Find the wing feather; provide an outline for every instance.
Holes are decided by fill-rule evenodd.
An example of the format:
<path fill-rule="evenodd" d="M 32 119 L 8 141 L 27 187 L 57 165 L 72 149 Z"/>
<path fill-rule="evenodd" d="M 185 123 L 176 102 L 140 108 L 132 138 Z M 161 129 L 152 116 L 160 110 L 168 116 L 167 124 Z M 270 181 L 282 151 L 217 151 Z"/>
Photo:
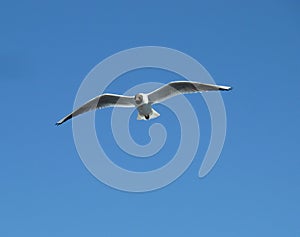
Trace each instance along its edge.
<path fill-rule="evenodd" d="M 56 125 L 59 125 L 72 118 L 76 116 L 89 111 L 103 108 L 108 107 L 135 107 L 134 97 L 132 96 L 124 96 L 112 94 L 102 94 L 92 99 L 74 111 L 57 122 Z"/>
<path fill-rule="evenodd" d="M 196 82 L 184 81 L 174 81 L 176 82 L 171 82 L 168 84 L 159 88 L 156 90 L 148 94 L 148 96 L 150 103 L 155 104 L 153 103 L 158 103 L 170 98 L 179 94 L 184 94 L 201 92 L 208 91 L 229 90 L 231 90 L 231 87 L 226 86 L 222 86 L 209 84 L 205 84 Z"/>

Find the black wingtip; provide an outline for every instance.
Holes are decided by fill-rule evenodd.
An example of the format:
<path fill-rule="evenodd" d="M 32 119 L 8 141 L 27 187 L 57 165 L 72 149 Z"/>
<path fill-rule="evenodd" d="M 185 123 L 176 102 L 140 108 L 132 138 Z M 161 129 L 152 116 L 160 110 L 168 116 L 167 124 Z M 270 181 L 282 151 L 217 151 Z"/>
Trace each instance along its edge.
<path fill-rule="evenodd" d="M 64 124 L 64 120 L 60 120 L 54 124 L 57 126 L 58 126 L 62 124 L 63 122 Z"/>
<path fill-rule="evenodd" d="M 232 90 L 232 87 L 227 87 L 225 88 L 219 88 L 219 90 L 224 91 L 228 91 Z"/>
<path fill-rule="evenodd" d="M 58 126 L 62 124 L 68 120 L 72 118 L 72 114 L 69 115 L 62 119 L 55 123 L 57 124 L 54 125 Z"/>

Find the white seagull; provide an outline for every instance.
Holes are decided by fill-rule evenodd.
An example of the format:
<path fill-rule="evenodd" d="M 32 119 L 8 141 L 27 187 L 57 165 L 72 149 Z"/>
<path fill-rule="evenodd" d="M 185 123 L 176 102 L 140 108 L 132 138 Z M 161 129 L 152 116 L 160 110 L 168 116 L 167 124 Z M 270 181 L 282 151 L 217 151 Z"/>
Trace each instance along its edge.
<path fill-rule="evenodd" d="M 228 86 L 223 86 L 208 84 L 204 84 L 196 82 L 186 81 L 175 81 L 167 84 L 147 94 L 143 93 L 139 93 L 134 96 L 128 96 L 112 94 L 103 94 L 96 97 L 92 99 L 74 111 L 57 122 L 56 125 L 59 125 L 72 118 L 76 116 L 89 111 L 103 108 L 108 107 L 136 107 L 138 111 L 138 120 L 147 120 L 155 118 L 161 115 L 153 109 L 152 106 L 154 104 L 159 103 L 171 97 L 181 94 L 195 93 L 199 92 L 224 90 L 227 91 L 233 89 Z"/>

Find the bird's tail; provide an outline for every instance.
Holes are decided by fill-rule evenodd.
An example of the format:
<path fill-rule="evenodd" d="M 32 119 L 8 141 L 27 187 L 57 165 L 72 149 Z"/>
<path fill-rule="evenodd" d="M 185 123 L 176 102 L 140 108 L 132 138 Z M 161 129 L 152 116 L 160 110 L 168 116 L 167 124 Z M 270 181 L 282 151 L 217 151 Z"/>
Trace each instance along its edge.
<path fill-rule="evenodd" d="M 152 108 L 152 113 L 150 115 L 149 119 L 153 119 L 159 117 L 160 115 L 158 112 L 153 109 Z"/>
<path fill-rule="evenodd" d="M 144 116 L 139 113 L 138 112 L 137 120 L 146 120 Z"/>
<path fill-rule="evenodd" d="M 153 119 L 159 117 L 160 115 L 158 112 L 153 109 L 152 108 L 151 114 L 150 114 L 148 119 L 146 119 L 146 118 L 145 116 L 140 114 L 141 113 L 138 113 L 137 120 L 143 120 Z"/>

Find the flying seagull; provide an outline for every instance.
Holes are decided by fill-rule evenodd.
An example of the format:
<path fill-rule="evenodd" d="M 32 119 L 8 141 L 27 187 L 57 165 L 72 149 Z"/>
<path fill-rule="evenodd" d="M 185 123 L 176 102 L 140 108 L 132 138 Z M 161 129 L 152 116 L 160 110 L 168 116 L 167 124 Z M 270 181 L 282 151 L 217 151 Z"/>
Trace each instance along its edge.
<path fill-rule="evenodd" d="M 231 90 L 231 87 L 208 84 L 204 84 L 196 82 L 186 81 L 175 81 L 167 84 L 147 94 L 143 93 L 139 93 L 134 96 L 128 96 L 112 94 L 104 94 L 97 96 L 86 103 L 74 111 L 57 122 L 56 125 L 59 125 L 72 118 L 76 116 L 89 111 L 103 108 L 108 107 L 133 107 L 137 108 L 138 112 L 137 120 L 147 120 L 155 118 L 161 115 L 153 109 L 152 106 L 154 104 L 159 103 L 171 97 L 175 96 L 179 94 L 184 94 L 201 92 L 208 91 L 226 91 Z"/>

